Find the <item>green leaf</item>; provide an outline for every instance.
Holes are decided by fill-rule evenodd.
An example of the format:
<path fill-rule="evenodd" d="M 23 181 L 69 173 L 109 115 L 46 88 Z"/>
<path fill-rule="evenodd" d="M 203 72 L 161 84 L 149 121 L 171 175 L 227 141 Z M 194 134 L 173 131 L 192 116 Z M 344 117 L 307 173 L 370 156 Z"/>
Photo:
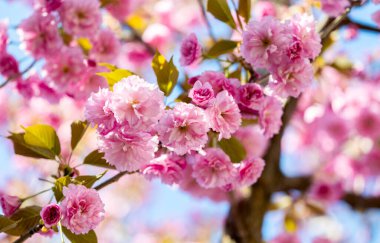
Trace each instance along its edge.
<path fill-rule="evenodd" d="M 71 182 L 71 177 L 69 176 L 59 177 L 55 182 L 55 185 L 52 190 L 53 190 L 54 194 L 55 197 L 57 202 L 61 201 L 62 200 L 64 196 L 62 190 L 63 192 L 63 187 L 67 187 Z"/>
<path fill-rule="evenodd" d="M 94 176 L 79 176 L 74 178 L 73 181 L 76 183 L 74 184 L 78 184 L 86 186 L 87 188 L 91 188 L 95 182 L 102 178 L 107 172 L 108 171 L 104 171 L 104 172 L 98 175 Z"/>
<path fill-rule="evenodd" d="M 229 138 L 231 139 L 222 139 L 222 140 L 218 142 L 219 147 L 229 156 L 232 162 L 237 163 L 242 161 L 246 156 L 246 151 L 244 147 L 239 141 L 239 140 L 234 137 Z"/>
<path fill-rule="evenodd" d="M 231 52 L 237 47 L 238 43 L 239 42 L 227 40 L 220 40 L 214 44 L 206 55 L 206 56 L 213 57 L 217 57 L 221 55 L 226 54 Z"/>
<path fill-rule="evenodd" d="M 241 71 L 242 73 L 241 67 L 238 67 L 235 71 L 228 73 L 228 78 L 235 78 L 240 80 L 241 78 Z"/>
<path fill-rule="evenodd" d="M 87 122 L 88 121 L 76 121 L 71 124 L 71 147 L 73 151 L 85 133 L 86 130 L 88 125 Z"/>
<path fill-rule="evenodd" d="M 72 243 L 98 243 L 96 233 L 92 230 L 90 231 L 86 234 L 81 234 L 77 235 L 68 230 L 67 228 L 63 227 L 62 226 L 62 230 L 64 234 L 71 242 Z"/>
<path fill-rule="evenodd" d="M 36 124 L 38 125 L 33 125 L 23 129 L 25 130 L 24 139 L 25 143 L 33 147 L 34 151 L 48 158 L 53 159 L 60 154 L 61 150 L 59 139 L 54 129 L 50 125 Z"/>
<path fill-rule="evenodd" d="M 26 207 L 18 210 L 9 218 L 6 217 L 2 215 L 0 215 L 0 232 L 2 232 L 6 233 L 10 235 L 17 236 L 21 235 L 25 233 L 38 224 L 40 219 L 40 215 L 41 207 L 35 206 L 29 206 L 31 207 Z"/>
<path fill-rule="evenodd" d="M 239 0 L 238 13 L 239 15 L 243 17 L 247 24 L 250 18 L 251 12 L 251 0 Z"/>
<path fill-rule="evenodd" d="M 227 0 L 208 0 L 207 7 L 207 11 L 211 13 L 214 17 L 230 26 L 234 29 L 236 28 L 236 25 L 233 17 L 230 11 L 230 9 L 228 5 Z"/>
<path fill-rule="evenodd" d="M 111 64 L 105 63 L 101 63 L 98 65 L 103 66 L 108 68 L 110 72 L 103 72 L 95 73 L 99 76 L 104 77 L 107 81 L 110 88 L 112 90 L 114 85 L 122 79 L 128 77 L 132 75 L 134 75 L 134 73 L 128 70 L 122 69 L 120 69 L 115 66 Z"/>
<path fill-rule="evenodd" d="M 36 152 L 36 150 L 38 151 L 40 150 L 33 147 L 25 143 L 24 138 L 24 134 L 26 133 L 10 133 L 12 134 L 6 138 L 10 139 L 13 143 L 13 145 L 15 154 L 21 155 L 23 156 L 35 158 L 43 158 L 50 159 L 50 157 L 49 156 L 45 156 L 40 153 Z"/>
<path fill-rule="evenodd" d="M 178 79 L 179 73 L 176 67 L 173 62 L 173 57 L 171 58 L 169 62 L 167 62 L 167 61 L 163 55 L 158 52 L 157 51 L 152 61 L 152 67 L 156 75 L 157 79 L 157 83 L 160 89 L 160 90 L 164 92 L 165 96 L 169 96 L 172 91 L 177 83 Z"/>
<path fill-rule="evenodd" d="M 115 167 L 107 163 L 107 161 L 102 157 L 104 157 L 104 153 L 103 153 L 98 150 L 95 150 L 93 151 L 85 157 L 83 164 L 95 166 L 110 169 L 116 169 Z"/>

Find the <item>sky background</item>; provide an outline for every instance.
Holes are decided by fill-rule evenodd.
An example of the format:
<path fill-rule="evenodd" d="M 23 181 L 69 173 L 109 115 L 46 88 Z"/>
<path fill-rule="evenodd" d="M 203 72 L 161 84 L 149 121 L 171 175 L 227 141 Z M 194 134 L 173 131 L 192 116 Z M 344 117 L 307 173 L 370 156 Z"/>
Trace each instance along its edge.
<path fill-rule="evenodd" d="M 212 215 L 225 215 L 228 211 L 228 203 L 214 203 L 209 200 L 195 199 L 189 195 L 178 190 L 161 184 L 157 182 L 153 182 L 153 188 L 152 203 L 140 210 L 131 212 L 130 219 L 136 219 L 137 218 L 148 225 L 152 225 L 159 224 L 164 221 L 189 217 L 192 212 L 197 212 Z M 346 242 L 349 243 L 355 243 L 368 242 L 363 240 L 363 235 L 358 234 L 365 226 L 376 228 L 380 223 L 380 212 L 375 210 L 370 211 L 365 214 L 353 213 L 347 205 L 338 205 L 329 211 L 330 213 L 342 226 L 327 223 L 325 227 L 337 227 L 337 232 L 343 231 L 349 233 Z M 351 41 L 340 40 L 336 49 L 347 52 L 351 60 L 355 62 L 366 59 L 368 55 L 379 49 L 380 37 L 372 32 L 362 32 L 357 40 Z M 10 4 L 4 0 L 0 0 L 0 19 L 8 18 L 10 26 L 15 26 L 23 19 L 27 17 L 31 13 L 31 9 L 15 1 Z M 13 151 L 8 142 L 2 137 L 0 137 L 0 188 L 5 185 L 6 180 L 15 175 L 16 171 L 15 167 L 9 162 L 10 155 Z M 370 17 L 375 10 L 380 8 L 380 5 L 376 6 L 370 4 L 357 10 L 355 9 L 350 15 L 353 19 L 371 25 L 375 26 Z M 278 233 L 278 227 L 273 227 L 274 222 L 281 223 L 282 217 L 281 213 L 270 213 L 266 219 L 264 227 L 265 239 L 271 238 Z M 294 158 L 283 156 L 282 168 L 289 174 L 295 172 L 291 169 L 299 163 Z M 373 243 L 380 243 L 380 235 L 379 230 L 374 230 L 371 237 L 373 241 L 367 241 Z M 11 46 L 9 50 L 17 59 L 21 58 L 22 53 L 15 46 Z M 216 232 L 211 240 L 213 242 L 219 242 L 222 228 L 220 231 Z M 221 27 L 216 30 L 217 35 L 223 35 L 224 29 Z M 14 31 L 10 31 L 10 40 L 17 39 Z M 313 223 L 324 222 L 325 218 L 320 218 L 319 221 L 309 223 L 312 229 Z M 0 129 L 1 135 L 6 135 L 6 128 Z M 318 230 L 324 231 L 324 229 L 315 229 L 311 234 L 318 234 Z M 309 237 L 305 236 L 303 242 L 308 243 Z M 29 60 L 25 60 L 21 65 L 27 65 Z M 1 99 L 0 102 L 8 102 Z M 215 21 L 216 26 L 219 26 Z"/>

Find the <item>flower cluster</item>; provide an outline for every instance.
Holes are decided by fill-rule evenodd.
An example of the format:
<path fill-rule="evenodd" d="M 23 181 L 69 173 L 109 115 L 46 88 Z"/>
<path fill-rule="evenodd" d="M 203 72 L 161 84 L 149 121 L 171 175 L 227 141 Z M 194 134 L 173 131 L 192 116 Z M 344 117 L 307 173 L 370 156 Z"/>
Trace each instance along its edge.
<path fill-rule="evenodd" d="M 313 18 L 307 15 L 295 15 L 292 19 L 282 22 L 270 16 L 265 16 L 259 21 L 252 21 L 248 24 L 247 29 L 243 34 L 243 42 L 241 48 L 242 55 L 249 64 L 255 68 L 265 68 L 271 75 L 269 85 L 275 94 L 284 97 L 292 96 L 297 97 L 311 85 L 313 78 L 313 70 L 310 61 L 319 55 L 321 48 L 320 37 L 315 29 L 315 24 Z"/>

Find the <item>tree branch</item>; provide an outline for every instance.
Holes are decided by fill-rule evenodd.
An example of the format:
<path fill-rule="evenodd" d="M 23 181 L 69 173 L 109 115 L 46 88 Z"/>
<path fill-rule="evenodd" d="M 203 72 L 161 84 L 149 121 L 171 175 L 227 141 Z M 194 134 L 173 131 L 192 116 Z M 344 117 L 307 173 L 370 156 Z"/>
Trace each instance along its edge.
<path fill-rule="evenodd" d="M 351 193 L 347 194 L 341 199 L 344 201 L 348 203 L 352 208 L 359 209 L 378 208 L 380 208 L 380 197 L 365 197 Z"/>
<path fill-rule="evenodd" d="M 110 178 L 102 183 L 95 187 L 94 188 L 94 189 L 99 190 L 103 189 L 104 187 L 108 187 L 107 186 L 116 182 L 125 175 L 128 174 L 130 175 L 138 172 L 139 171 L 131 172 L 123 171 L 125 172 L 120 172 L 114 176 Z"/>
<path fill-rule="evenodd" d="M 5 82 L 0 85 L 0 88 L 3 88 L 5 86 L 12 80 L 22 76 L 22 75 L 26 73 L 36 64 L 37 60 L 34 60 L 25 70 L 20 73 L 19 73 L 8 78 Z"/>
<path fill-rule="evenodd" d="M 41 224 L 39 224 L 37 225 L 32 228 L 26 233 L 22 235 L 15 241 L 13 242 L 16 243 L 21 243 L 25 241 L 36 233 L 40 231 L 43 227 L 43 225 Z"/>

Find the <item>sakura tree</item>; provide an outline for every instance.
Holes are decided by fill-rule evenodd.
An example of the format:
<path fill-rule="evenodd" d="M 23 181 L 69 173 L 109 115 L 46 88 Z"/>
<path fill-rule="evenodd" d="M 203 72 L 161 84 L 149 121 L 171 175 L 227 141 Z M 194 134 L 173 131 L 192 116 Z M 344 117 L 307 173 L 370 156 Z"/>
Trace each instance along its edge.
<path fill-rule="evenodd" d="M 380 33 L 380 1 L 349 0 L 262 1 L 240 0 L 136 0 L 19 0 L 31 11 L 19 23 L 11 23 L 5 19 L 0 22 L 1 125 L 3 134 L 13 145 L 14 158 L 2 164 L 16 163 L 25 178 L 34 178 L 40 185 L 25 191 L 8 186 L 1 189 L 0 239 L 11 242 L 40 241 L 42 236 L 74 242 L 129 242 L 128 238 L 117 239 L 106 231 L 122 220 L 106 206 L 122 211 L 122 205 L 139 204 L 149 192 L 151 181 L 155 180 L 198 198 L 228 202 L 230 211 L 225 217 L 221 241 L 258 243 L 267 240 L 272 243 L 323 242 L 348 242 L 344 235 L 315 234 L 304 237 L 309 221 L 323 215 L 330 217 L 335 204 L 343 203 L 360 212 L 380 207 L 379 189 L 380 161 L 380 72 L 376 70 L 377 54 L 358 62 L 337 51 L 338 38 L 353 40 L 363 32 Z M 266 217 L 273 211 L 281 212 L 281 224 L 273 224 L 278 233 L 273 238 L 263 237 Z M 369 6 L 379 8 L 372 15 L 372 26 L 351 18 L 351 12 Z M 287 161 L 295 161 L 300 170 L 292 176 L 288 175 L 281 165 Z M 173 241 L 209 241 L 211 237 L 190 236 Z M 165 240 L 141 238 L 135 242 L 160 242 Z M 373 242 L 370 237 L 362 237 L 363 242 Z"/>

